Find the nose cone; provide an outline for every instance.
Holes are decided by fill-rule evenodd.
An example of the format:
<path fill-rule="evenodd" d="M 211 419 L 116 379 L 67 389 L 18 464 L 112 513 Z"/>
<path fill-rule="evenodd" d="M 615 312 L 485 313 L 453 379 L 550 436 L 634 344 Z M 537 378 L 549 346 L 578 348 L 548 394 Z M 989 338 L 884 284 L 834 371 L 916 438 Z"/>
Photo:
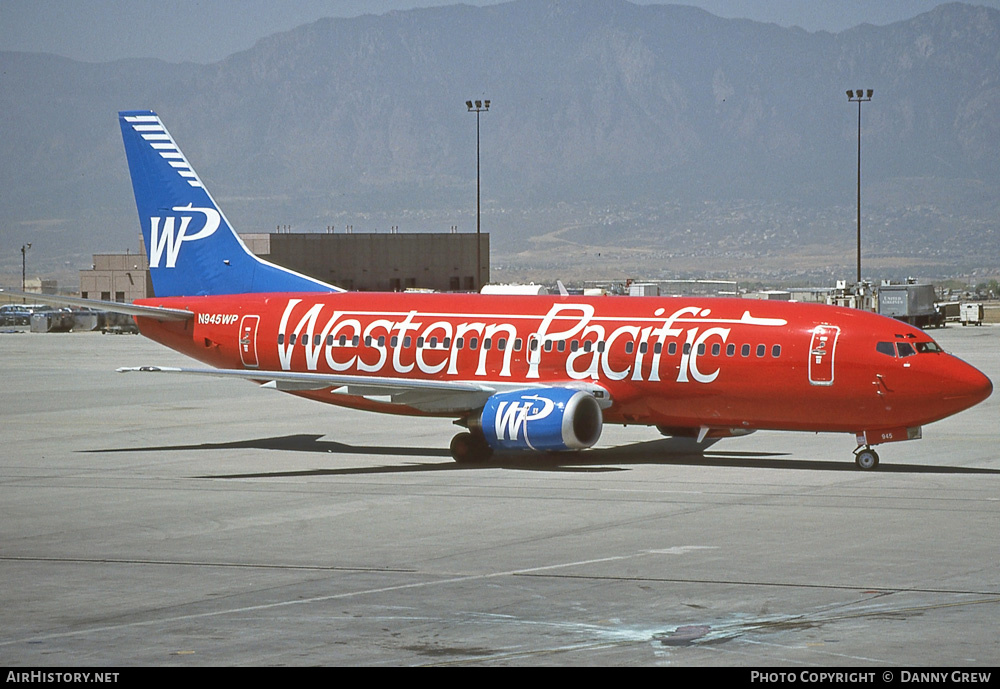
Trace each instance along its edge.
<path fill-rule="evenodd" d="M 993 384 L 987 376 L 974 367 L 958 359 L 953 359 L 948 371 L 948 382 L 944 390 L 943 400 L 955 409 L 952 413 L 969 408 L 987 399 L 993 391 Z"/>

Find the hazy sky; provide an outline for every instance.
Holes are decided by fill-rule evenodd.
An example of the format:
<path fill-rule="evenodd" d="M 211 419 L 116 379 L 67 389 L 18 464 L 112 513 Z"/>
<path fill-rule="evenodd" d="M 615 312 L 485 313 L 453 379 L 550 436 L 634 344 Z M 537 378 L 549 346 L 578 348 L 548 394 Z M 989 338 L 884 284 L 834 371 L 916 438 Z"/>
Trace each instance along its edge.
<path fill-rule="evenodd" d="M 259 38 L 325 17 L 347 17 L 432 6 L 460 4 L 454 0 L 0 0 L 0 50 L 10 50 L 53 53 L 85 61 L 97 62 L 134 57 L 155 57 L 174 62 L 213 62 L 252 46 Z M 811 31 L 825 30 L 835 32 L 863 23 L 883 25 L 906 19 L 943 4 L 942 0 L 689 0 L 675 4 L 695 5 L 721 17 L 741 17 L 788 26 L 796 25 Z M 1000 8 L 1000 0 L 977 0 L 970 3 Z M 464 4 L 479 5 L 498 4 L 498 0 L 465 0 Z M 655 4 L 647 0 L 632 0 L 640 4 Z"/>

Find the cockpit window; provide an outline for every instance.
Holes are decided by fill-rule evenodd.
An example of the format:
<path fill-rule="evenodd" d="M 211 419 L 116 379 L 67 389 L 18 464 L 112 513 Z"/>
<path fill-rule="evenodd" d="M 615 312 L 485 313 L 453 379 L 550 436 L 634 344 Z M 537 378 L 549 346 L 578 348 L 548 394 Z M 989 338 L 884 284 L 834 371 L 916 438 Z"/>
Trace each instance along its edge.
<path fill-rule="evenodd" d="M 931 341 L 913 343 L 905 342 L 878 342 L 876 345 L 876 351 L 887 356 L 903 358 L 917 354 L 930 353 L 944 353 L 938 343 Z"/>

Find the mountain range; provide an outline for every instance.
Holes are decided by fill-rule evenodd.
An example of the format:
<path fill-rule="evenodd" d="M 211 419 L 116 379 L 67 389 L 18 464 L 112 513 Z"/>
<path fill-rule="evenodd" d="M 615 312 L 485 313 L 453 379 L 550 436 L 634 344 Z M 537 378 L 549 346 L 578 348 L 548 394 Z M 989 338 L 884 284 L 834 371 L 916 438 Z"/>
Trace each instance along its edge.
<path fill-rule="evenodd" d="M 880 276 L 1000 273 L 1000 12 L 957 2 L 888 26 L 863 25 L 834 34 L 717 17 L 687 5 L 633 5 L 624 0 L 520 0 L 490 7 L 450 6 L 347 19 L 326 19 L 264 38 L 250 49 L 209 65 L 141 59 L 92 64 L 44 54 L 0 52 L 0 272 L 13 274 L 22 242 L 30 242 L 36 272 L 89 268 L 91 253 L 137 249 L 138 228 L 115 112 L 146 107 L 157 112 L 240 231 L 294 230 L 419 231 L 475 230 L 477 116 L 466 111 L 466 100 L 489 99 L 492 107 L 479 116 L 484 230 L 491 232 L 496 278 L 539 275 L 707 275 L 852 277 L 856 223 L 858 109 L 844 91 L 873 88 L 875 94 L 861 109 L 862 183 L 866 262 Z"/>

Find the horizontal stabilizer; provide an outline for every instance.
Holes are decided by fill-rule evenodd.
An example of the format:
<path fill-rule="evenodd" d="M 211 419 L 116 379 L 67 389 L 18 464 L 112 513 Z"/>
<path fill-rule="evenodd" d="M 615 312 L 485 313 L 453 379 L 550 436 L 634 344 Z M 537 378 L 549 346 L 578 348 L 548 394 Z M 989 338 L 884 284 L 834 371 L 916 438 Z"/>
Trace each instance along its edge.
<path fill-rule="evenodd" d="M 62 306 L 73 306 L 101 311 L 144 317 L 160 321 L 184 321 L 194 317 L 194 313 L 186 310 L 156 306 L 131 304 L 109 301 L 87 299 L 76 297 L 18 292 L 9 290 L 0 290 L 0 294 L 27 299 L 33 302 L 50 304 Z"/>

